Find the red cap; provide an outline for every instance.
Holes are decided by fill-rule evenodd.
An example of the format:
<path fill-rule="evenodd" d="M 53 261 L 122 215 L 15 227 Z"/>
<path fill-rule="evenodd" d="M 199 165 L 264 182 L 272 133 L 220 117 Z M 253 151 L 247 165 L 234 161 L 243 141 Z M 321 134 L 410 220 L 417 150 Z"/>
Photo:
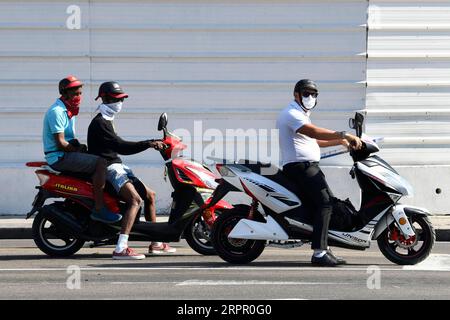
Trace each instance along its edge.
<path fill-rule="evenodd" d="M 65 90 L 70 88 L 79 87 L 83 86 L 83 83 L 74 76 L 72 75 L 70 75 L 60 81 L 59 84 L 59 91 L 61 95 Z"/>

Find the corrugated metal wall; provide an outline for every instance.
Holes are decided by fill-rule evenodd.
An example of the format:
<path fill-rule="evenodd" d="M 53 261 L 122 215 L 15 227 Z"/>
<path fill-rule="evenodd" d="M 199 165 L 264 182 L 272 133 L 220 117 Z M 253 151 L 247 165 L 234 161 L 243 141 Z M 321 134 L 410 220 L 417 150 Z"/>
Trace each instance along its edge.
<path fill-rule="evenodd" d="M 314 115 L 316 123 L 337 129 L 346 129 L 346 118 L 365 106 L 366 34 L 367 0 L 292 0 L 270 1 L 266 0 L 126 1 L 76 1 L 81 10 L 81 30 L 70 30 L 66 28 L 67 7 L 73 3 L 65 1 L 0 1 L 0 124 L 0 165 L 10 189 L 0 197 L 0 213 L 23 213 L 31 201 L 36 181 L 30 170 L 20 171 L 25 161 L 42 159 L 41 134 L 43 113 L 57 97 L 57 82 L 67 74 L 73 74 L 85 81 L 84 100 L 77 130 L 80 138 L 85 141 L 87 127 L 96 105 L 93 99 L 100 83 L 112 79 L 119 81 L 130 95 L 116 124 L 119 132 L 124 138 L 137 139 L 160 136 L 156 130 L 157 118 L 161 112 L 169 112 L 169 128 L 193 129 L 194 120 L 204 120 L 203 128 L 217 128 L 225 132 L 225 128 L 274 128 L 276 115 L 291 99 L 294 82 L 305 77 L 316 79 L 321 87 L 320 103 Z M 161 163 L 158 153 L 149 151 L 126 159 L 152 186 L 157 187 L 161 198 L 168 200 L 170 187 L 162 182 Z M 330 164 L 347 162 L 341 157 Z M 197 146 L 203 142 L 197 139 Z"/>
<path fill-rule="evenodd" d="M 316 79 L 321 89 L 319 104 L 313 115 L 315 124 L 341 130 L 346 129 L 347 119 L 355 110 L 368 109 L 367 133 L 385 138 L 381 155 L 400 169 L 416 188 L 416 203 L 441 212 L 447 209 L 446 190 L 450 190 L 450 183 L 444 179 L 450 172 L 450 1 L 388 0 L 294 0 L 270 1 L 266 0 L 128 1 L 77 1 L 81 11 L 81 30 L 69 30 L 65 24 L 70 15 L 66 10 L 72 3 L 65 1 L 0 1 L 0 167 L 4 188 L 0 194 L 0 213 L 24 213 L 33 197 L 36 180 L 31 170 L 23 167 L 25 161 L 42 159 L 41 133 L 43 113 L 57 97 L 57 81 L 69 73 L 75 74 L 86 83 L 84 100 L 77 128 L 79 137 L 85 141 L 87 127 L 97 105 L 93 100 L 100 82 L 115 79 L 131 94 L 116 123 L 119 133 L 129 140 L 160 136 L 155 128 L 160 112 L 169 112 L 169 128 L 184 128 L 194 132 L 194 120 L 203 120 L 203 129 L 216 128 L 225 133 L 225 128 L 274 128 L 276 115 L 291 99 L 293 86 L 298 79 L 306 77 Z M 169 205 L 170 186 L 163 181 L 161 159 L 155 151 L 124 158 L 144 179 L 158 191 L 160 208 Z M 333 168 L 329 175 L 332 186 L 341 182 L 347 170 Z M 347 156 L 327 160 L 324 165 L 338 166 L 351 164 Z M 193 149 L 198 151 L 204 142 L 197 136 Z M 350 193 L 346 187 L 337 189 L 344 195 Z M 434 192 L 437 187 L 444 191 L 439 195 Z"/>
<path fill-rule="evenodd" d="M 369 118 L 367 129 L 368 133 L 385 137 L 384 152 L 388 159 L 397 165 L 450 165 L 450 1 L 414 1 L 370 0 L 369 14 L 367 88 L 367 107 Z"/>
<path fill-rule="evenodd" d="M 367 102 L 368 120 L 366 128 L 369 134 L 386 137 L 381 155 L 396 167 L 411 182 L 415 189 L 415 198 L 408 200 L 414 204 L 427 207 L 434 212 L 448 213 L 449 201 L 450 177 L 450 1 L 446 0 L 426 1 L 412 0 L 370 0 L 368 19 Z"/>

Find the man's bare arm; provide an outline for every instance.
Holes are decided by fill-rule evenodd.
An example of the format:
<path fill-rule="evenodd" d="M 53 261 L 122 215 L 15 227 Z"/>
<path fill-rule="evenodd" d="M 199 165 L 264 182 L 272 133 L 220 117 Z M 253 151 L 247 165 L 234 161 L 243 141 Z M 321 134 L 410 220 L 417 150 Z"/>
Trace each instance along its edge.
<path fill-rule="evenodd" d="M 75 147 L 68 143 L 65 139 L 64 133 L 62 132 L 54 134 L 54 136 L 59 150 L 66 152 L 74 152 L 78 151 L 78 148 Z"/>
<path fill-rule="evenodd" d="M 348 145 L 348 141 L 344 139 L 337 139 L 335 140 L 316 140 L 319 146 L 322 147 L 329 147 L 333 146 L 342 145 L 346 146 Z"/>
<path fill-rule="evenodd" d="M 344 139 L 348 141 L 349 143 L 353 143 L 355 149 L 359 149 L 363 146 L 361 140 L 357 137 L 348 133 L 334 131 L 316 126 L 312 124 L 306 124 L 297 130 L 298 133 L 308 136 L 317 140 L 328 141 Z"/>

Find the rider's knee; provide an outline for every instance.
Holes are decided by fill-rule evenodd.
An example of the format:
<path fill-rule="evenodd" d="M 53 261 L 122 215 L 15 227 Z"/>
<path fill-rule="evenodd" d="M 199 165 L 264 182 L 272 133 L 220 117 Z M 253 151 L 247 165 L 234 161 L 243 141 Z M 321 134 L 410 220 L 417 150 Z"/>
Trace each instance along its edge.
<path fill-rule="evenodd" d="M 155 202 L 156 194 L 153 190 L 147 189 L 147 195 L 148 199 L 151 203 Z"/>
<path fill-rule="evenodd" d="M 329 207 L 327 206 L 332 206 L 332 197 L 328 189 L 322 189 L 320 195 L 321 205 L 324 206 Z"/>
<path fill-rule="evenodd" d="M 131 206 L 135 206 L 139 207 L 141 206 L 143 202 L 142 198 L 139 195 L 135 194 L 137 195 L 133 195 L 130 200 L 129 203 Z"/>

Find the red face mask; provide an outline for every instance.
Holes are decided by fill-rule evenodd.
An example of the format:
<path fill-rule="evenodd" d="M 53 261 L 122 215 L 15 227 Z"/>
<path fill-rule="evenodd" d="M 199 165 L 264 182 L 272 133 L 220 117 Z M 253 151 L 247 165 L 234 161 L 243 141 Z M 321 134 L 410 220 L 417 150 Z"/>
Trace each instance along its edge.
<path fill-rule="evenodd" d="M 81 95 L 77 96 L 75 96 L 70 99 L 67 100 L 62 97 L 60 98 L 64 103 L 66 106 L 69 119 L 73 116 L 74 116 L 78 115 L 79 111 L 79 106 L 81 103 Z"/>

